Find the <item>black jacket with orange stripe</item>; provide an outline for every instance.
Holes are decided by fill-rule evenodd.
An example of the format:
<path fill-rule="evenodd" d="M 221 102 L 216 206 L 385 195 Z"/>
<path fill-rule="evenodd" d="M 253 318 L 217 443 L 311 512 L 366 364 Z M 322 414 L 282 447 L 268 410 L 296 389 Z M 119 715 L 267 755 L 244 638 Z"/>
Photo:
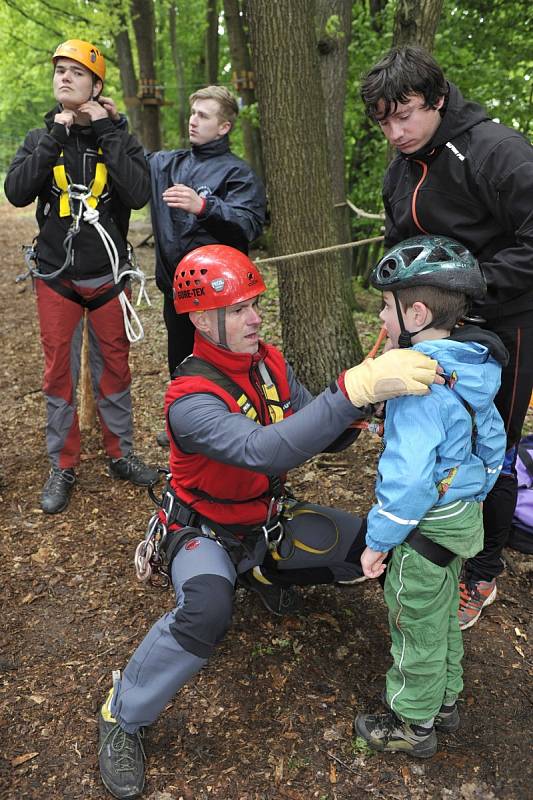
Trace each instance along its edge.
<path fill-rule="evenodd" d="M 477 256 L 489 288 L 484 304 L 475 307 L 474 311 L 489 321 L 533 310 L 533 148 L 520 133 L 489 119 L 484 109 L 478 104 L 465 100 L 454 84 L 449 84 L 449 94 L 445 104 L 441 122 L 433 138 L 422 150 L 408 155 L 398 154 L 389 167 L 384 179 L 383 196 L 386 214 L 386 247 L 391 246 L 407 238 L 424 233 L 451 236 L 464 244 Z"/>

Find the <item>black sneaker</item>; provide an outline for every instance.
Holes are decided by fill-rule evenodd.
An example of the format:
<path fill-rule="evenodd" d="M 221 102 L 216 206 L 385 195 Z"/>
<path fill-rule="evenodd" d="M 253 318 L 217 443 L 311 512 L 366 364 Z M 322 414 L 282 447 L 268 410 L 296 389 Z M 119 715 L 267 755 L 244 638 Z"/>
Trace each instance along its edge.
<path fill-rule="evenodd" d="M 264 583 L 266 580 L 257 567 L 238 576 L 238 583 L 247 589 L 256 593 L 265 607 L 272 613 L 281 616 L 300 613 L 301 609 L 301 604 L 295 590 L 291 587 L 287 587 L 272 583 L 268 581 Z M 255 575 L 255 570 L 258 570 L 261 581 Z"/>
<path fill-rule="evenodd" d="M 48 514 L 53 514 L 60 513 L 66 509 L 69 503 L 70 497 L 76 478 L 74 470 L 70 468 L 64 469 L 55 466 L 50 469 L 50 474 L 43 488 L 41 499 L 41 507 L 44 512 Z"/>
<path fill-rule="evenodd" d="M 147 466 L 139 456 L 135 455 L 132 450 L 127 456 L 116 459 L 110 459 L 109 466 L 109 472 L 112 477 L 129 481 L 135 485 L 144 486 L 149 486 L 155 484 L 161 476 L 157 470 Z"/>
<path fill-rule="evenodd" d="M 456 702 L 452 704 L 443 704 L 435 718 L 434 722 L 434 726 L 437 731 L 444 733 L 451 733 L 456 731 L 460 726 L 460 717 Z M 381 701 L 388 711 L 391 711 L 386 695 L 386 689 L 383 689 L 381 696 Z"/>
<path fill-rule="evenodd" d="M 139 797 L 144 787 L 144 769 L 145 753 L 143 745 L 143 728 L 134 734 L 127 734 L 112 716 L 109 707 L 113 692 L 112 688 L 106 701 L 100 710 L 98 717 L 99 729 L 99 746 L 98 755 L 101 778 L 105 786 L 115 798 L 122 800 Z"/>
<path fill-rule="evenodd" d="M 434 727 L 429 728 L 419 725 L 402 721 L 392 711 L 385 714 L 358 714 L 354 723 L 354 732 L 365 740 L 371 748 L 381 752 L 400 752 L 418 758 L 430 758 L 437 752 L 437 739 Z"/>
<path fill-rule="evenodd" d="M 170 448 L 170 443 L 169 438 L 166 430 L 162 430 L 161 432 L 157 434 L 156 439 L 158 445 L 163 448 Z"/>

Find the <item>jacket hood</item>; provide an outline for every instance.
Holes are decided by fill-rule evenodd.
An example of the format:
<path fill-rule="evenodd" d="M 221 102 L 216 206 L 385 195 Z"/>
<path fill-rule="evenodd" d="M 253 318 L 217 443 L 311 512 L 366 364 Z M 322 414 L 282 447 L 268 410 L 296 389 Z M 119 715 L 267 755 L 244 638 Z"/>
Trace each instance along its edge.
<path fill-rule="evenodd" d="M 427 144 L 417 153 L 407 154 L 405 158 L 415 158 L 419 155 L 430 153 L 434 149 L 443 147 L 448 142 L 479 123 L 490 119 L 485 110 L 481 105 L 465 99 L 458 88 L 454 84 L 449 83 L 449 92 L 445 102 L 442 120 L 431 141 Z"/>
<path fill-rule="evenodd" d="M 483 329 L 476 325 L 470 324 L 465 324 L 454 328 L 450 335 L 450 339 L 460 342 L 474 342 L 486 346 L 491 354 L 503 368 L 509 363 L 509 354 L 507 349 L 498 335 L 490 330 Z"/>
<path fill-rule="evenodd" d="M 482 411 L 490 406 L 500 386 L 501 370 L 499 363 L 491 356 L 487 347 L 476 342 L 460 342 L 449 339 L 429 340 L 418 343 L 413 348 L 437 360 L 450 380 L 448 384 L 453 391 L 475 411 Z"/>

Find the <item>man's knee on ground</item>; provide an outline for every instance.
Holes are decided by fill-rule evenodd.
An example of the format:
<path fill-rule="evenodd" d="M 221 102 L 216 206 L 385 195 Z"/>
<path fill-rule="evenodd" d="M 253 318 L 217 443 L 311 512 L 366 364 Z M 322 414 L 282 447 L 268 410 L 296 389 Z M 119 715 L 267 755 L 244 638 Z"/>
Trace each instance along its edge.
<path fill-rule="evenodd" d="M 184 604 L 176 610 L 174 622 L 170 626 L 171 633 L 183 649 L 201 658 L 209 658 L 217 644 L 222 640 L 230 625 L 233 607 L 234 587 L 227 579 L 217 575 L 206 574 L 193 577 L 183 584 Z"/>

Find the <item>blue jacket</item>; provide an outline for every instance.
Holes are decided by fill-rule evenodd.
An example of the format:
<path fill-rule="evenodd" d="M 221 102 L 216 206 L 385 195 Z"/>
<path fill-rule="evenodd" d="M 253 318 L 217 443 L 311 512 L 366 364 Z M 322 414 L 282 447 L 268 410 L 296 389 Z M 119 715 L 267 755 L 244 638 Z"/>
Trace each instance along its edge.
<path fill-rule="evenodd" d="M 234 247 L 247 254 L 249 244 L 260 236 L 264 224 L 266 201 L 263 185 L 248 164 L 231 152 L 227 135 L 211 142 L 188 149 L 156 152 L 148 156 L 150 168 L 152 191 L 151 210 L 156 252 L 156 282 L 160 290 L 171 297 L 173 280 L 176 265 L 186 253 L 200 246 L 218 243 Z M 162 194 L 169 187 L 180 183 L 192 188 L 207 201 L 203 213 L 197 216 L 182 210 L 169 208 L 162 200 Z"/>
<path fill-rule="evenodd" d="M 429 394 L 423 397 L 407 396 L 387 401 L 384 439 L 385 447 L 379 462 L 376 489 L 377 504 L 371 509 L 368 518 L 367 545 L 375 550 L 385 552 L 402 542 L 432 508 L 459 500 L 482 501 L 494 484 L 502 466 L 506 444 L 506 439 L 503 422 L 493 402 L 500 385 L 501 367 L 484 346 L 473 342 L 459 342 L 448 339 L 423 341 L 412 348 L 435 358 L 452 379 L 452 385 L 433 385 Z M 447 479 L 450 483 L 444 494 L 439 494 L 438 485 Z M 473 418 L 476 430 L 473 438 Z"/>

